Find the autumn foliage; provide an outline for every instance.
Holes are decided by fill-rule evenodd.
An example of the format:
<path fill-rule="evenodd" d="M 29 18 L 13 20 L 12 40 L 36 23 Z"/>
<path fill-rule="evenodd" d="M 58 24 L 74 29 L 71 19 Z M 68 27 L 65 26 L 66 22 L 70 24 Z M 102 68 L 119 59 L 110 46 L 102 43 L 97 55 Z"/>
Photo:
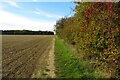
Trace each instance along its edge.
<path fill-rule="evenodd" d="M 105 3 L 99 2 L 91 3 L 87 3 L 83 2 L 85 3 L 75 3 L 77 4 L 74 10 L 76 13 L 71 17 L 67 17 L 63 18 L 58 21 L 57 22 L 55 26 L 57 35 L 66 41 L 75 46 L 77 50 L 80 55 L 80 57 L 87 61 L 89 61 L 89 65 L 90 64 L 97 69 L 101 70 L 102 71 L 107 72 L 109 77 L 118 78 L 120 78 L 120 23 L 119 25 L 120 17 L 120 2 L 115 3 L 111 2 L 103 2 Z"/>

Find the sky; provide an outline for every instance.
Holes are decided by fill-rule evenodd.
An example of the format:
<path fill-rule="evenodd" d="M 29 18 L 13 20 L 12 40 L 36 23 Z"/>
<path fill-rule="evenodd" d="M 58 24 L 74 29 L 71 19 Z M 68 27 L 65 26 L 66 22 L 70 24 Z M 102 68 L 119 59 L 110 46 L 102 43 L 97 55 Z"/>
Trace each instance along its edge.
<path fill-rule="evenodd" d="M 40 30 L 45 31 L 52 31 L 54 30 L 54 26 L 56 22 L 56 21 L 65 16 L 70 16 L 74 15 L 74 13 L 72 9 L 74 9 L 75 5 L 75 3 L 71 2 L 46 2 L 48 1 L 44 2 L 37 2 L 37 0 L 34 0 L 30 2 L 18 2 L 12 1 L 0 2 L 0 30 L 24 30 L 22 29 L 28 30 L 32 30 L 36 31 Z"/>

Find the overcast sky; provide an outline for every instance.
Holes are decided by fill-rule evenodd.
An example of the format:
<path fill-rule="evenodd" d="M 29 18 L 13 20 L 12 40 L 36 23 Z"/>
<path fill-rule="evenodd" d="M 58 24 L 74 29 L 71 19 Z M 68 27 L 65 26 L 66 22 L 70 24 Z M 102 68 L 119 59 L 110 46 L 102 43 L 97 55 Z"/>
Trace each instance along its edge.
<path fill-rule="evenodd" d="M 52 31 L 54 30 L 54 26 L 57 20 L 61 18 L 62 17 L 67 16 L 71 16 L 75 13 L 71 10 L 74 9 L 75 5 L 73 2 L 37 2 L 37 0 L 33 0 L 32 2 L 16 2 L 14 1 L 0 2 L 0 30 L 21 30 L 25 29 L 30 30 L 41 30 L 46 31 L 44 30 Z"/>

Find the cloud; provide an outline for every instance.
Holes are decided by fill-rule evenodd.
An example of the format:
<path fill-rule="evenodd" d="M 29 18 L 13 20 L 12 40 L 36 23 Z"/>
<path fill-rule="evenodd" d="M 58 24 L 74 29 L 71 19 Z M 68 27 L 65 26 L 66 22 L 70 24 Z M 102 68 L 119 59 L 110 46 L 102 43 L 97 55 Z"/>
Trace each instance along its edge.
<path fill-rule="evenodd" d="M 33 0 L 33 2 L 37 2 L 37 0 Z"/>
<path fill-rule="evenodd" d="M 2 8 L 4 7 L 2 3 L 0 3 L 0 9 L 4 9 Z"/>
<path fill-rule="evenodd" d="M 36 2 L 34 1 L 41 2 L 70 2 L 75 0 L 72 0 L 0 0 L 0 2 L 2 2 L 12 1 L 19 2 Z M 116 0 L 114 1 L 118 1 L 120 0 Z M 80 1 L 78 0 L 76 0 L 76 1 Z"/>
<path fill-rule="evenodd" d="M 36 11 L 34 11 L 35 14 L 40 15 L 41 15 L 41 13 Z"/>
<path fill-rule="evenodd" d="M 41 30 L 45 31 L 46 30 L 53 31 L 54 30 L 54 26 L 55 22 L 45 21 L 34 21 L 29 19 L 22 16 L 17 15 L 1 10 L 0 11 L 0 30 L 7 30 L 5 29 L 13 30 L 17 30 L 15 29 L 19 30 L 20 28 L 20 30 L 24 29 L 33 30 Z"/>
<path fill-rule="evenodd" d="M 8 4 L 12 6 L 18 8 L 22 8 L 15 2 L 11 1 L 7 1 Z"/>
<path fill-rule="evenodd" d="M 2 6 L 0 4 L 0 9 L 2 9 Z"/>
<path fill-rule="evenodd" d="M 39 9 L 36 9 L 36 11 L 34 11 L 35 14 L 48 17 L 51 18 L 61 18 L 62 16 L 50 13 L 43 11 Z"/>

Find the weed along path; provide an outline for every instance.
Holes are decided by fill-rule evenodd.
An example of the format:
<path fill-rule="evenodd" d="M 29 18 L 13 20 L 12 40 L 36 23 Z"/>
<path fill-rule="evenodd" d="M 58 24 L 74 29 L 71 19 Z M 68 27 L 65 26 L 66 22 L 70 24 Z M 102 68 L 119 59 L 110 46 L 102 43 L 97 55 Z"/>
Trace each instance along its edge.
<path fill-rule="evenodd" d="M 55 61 L 56 65 L 55 63 L 56 67 L 56 76 L 60 78 L 80 78 L 80 80 L 97 80 L 99 78 L 103 78 L 102 74 L 96 71 L 95 70 L 95 69 L 86 62 L 81 59 L 76 55 L 75 56 L 75 52 L 70 45 L 67 45 L 67 43 L 65 43 L 62 39 L 58 38 L 56 38 L 55 45 Z"/>
<path fill-rule="evenodd" d="M 50 44 L 44 53 L 44 56 L 43 54 L 42 58 L 39 59 L 37 65 L 39 66 L 37 66 L 35 71 L 32 76 L 34 78 L 55 78 L 56 77 L 55 72 L 55 64 L 54 66 L 55 62 L 54 60 L 55 60 L 54 50 L 55 46 L 55 39 L 54 37 L 51 43 L 51 46 Z"/>

